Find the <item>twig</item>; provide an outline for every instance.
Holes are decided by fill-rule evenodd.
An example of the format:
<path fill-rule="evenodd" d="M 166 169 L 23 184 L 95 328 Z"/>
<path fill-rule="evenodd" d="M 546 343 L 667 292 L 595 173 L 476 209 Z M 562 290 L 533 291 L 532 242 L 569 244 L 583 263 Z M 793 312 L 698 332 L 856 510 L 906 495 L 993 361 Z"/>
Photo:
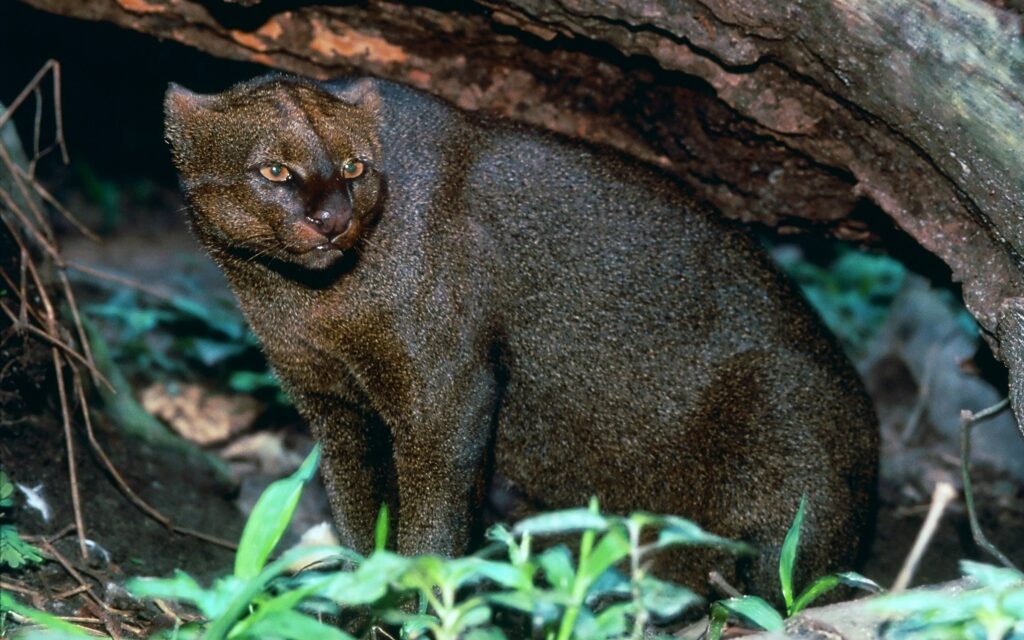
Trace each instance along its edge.
<path fill-rule="evenodd" d="M 237 550 L 237 544 L 223 539 L 188 528 L 175 525 L 170 518 L 151 505 L 132 490 L 96 438 L 91 419 L 88 403 L 80 377 L 76 372 L 74 376 L 75 392 L 81 407 L 88 440 L 92 448 L 114 480 L 118 487 L 132 503 L 146 514 L 168 529 L 177 533 L 191 536 L 233 550 Z"/>
<path fill-rule="evenodd" d="M 892 587 L 891 592 L 897 593 L 906 589 L 916 571 L 917 566 L 936 530 L 939 521 L 949 502 L 956 497 L 956 491 L 949 482 L 938 482 L 935 487 L 932 495 L 931 506 L 914 544 L 903 565 Z"/>
<path fill-rule="evenodd" d="M 25 587 L 11 583 L 6 581 L 0 580 L 0 590 L 6 590 L 21 593 L 28 595 L 40 595 L 38 591 Z"/>
<path fill-rule="evenodd" d="M 101 270 L 77 262 L 69 261 L 65 265 L 70 269 L 81 272 L 102 280 L 106 280 L 112 282 L 140 291 L 155 298 L 169 302 L 173 301 L 173 296 L 159 291 L 141 282 L 113 273 Z"/>
<path fill-rule="evenodd" d="M 77 475 L 77 464 L 75 458 L 70 412 L 64 380 L 63 369 L 60 353 L 54 346 L 51 350 L 55 370 L 62 413 L 62 419 L 67 453 L 72 503 L 81 557 L 87 560 L 89 555 L 86 543 L 84 520 L 82 514 Z"/>
<path fill-rule="evenodd" d="M 66 355 L 78 361 L 84 366 L 102 383 L 110 389 L 112 393 L 117 393 L 113 386 L 105 376 L 97 369 L 88 362 L 81 354 L 74 350 L 71 346 L 43 330 L 30 324 L 22 324 L 4 304 L 0 301 L 0 309 L 10 318 L 15 322 L 18 328 L 22 328 L 39 337 L 47 341 L 51 346 L 60 348 Z"/>
<path fill-rule="evenodd" d="M 999 414 L 1009 406 L 1008 398 L 975 414 L 967 410 L 962 410 L 960 418 L 961 436 L 961 458 L 960 463 L 964 497 L 973 539 L 978 546 L 995 558 L 1006 567 L 1017 569 L 1016 565 L 992 543 L 987 538 L 982 530 L 978 520 L 974 502 L 973 489 L 969 471 L 970 449 L 970 435 L 973 427 L 989 418 Z"/>
<path fill-rule="evenodd" d="M 61 592 L 53 596 L 53 600 L 58 601 L 64 600 L 68 598 L 82 593 L 88 589 L 88 585 L 81 585 L 63 592 Z"/>
<path fill-rule="evenodd" d="M 72 578 L 81 586 L 85 587 L 85 592 L 93 599 L 95 603 L 104 608 L 106 608 L 105 604 L 95 593 L 92 588 L 70 562 L 51 544 L 45 540 L 40 543 L 44 551 L 59 563 Z"/>
<path fill-rule="evenodd" d="M 728 596 L 733 598 L 737 598 L 742 596 L 741 592 L 725 580 L 725 578 L 717 571 L 710 571 L 708 578 L 709 582 L 723 593 Z"/>
<path fill-rule="evenodd" d="M 53 83 L 55 119 L 55 141 L 59 146 L 62 152 L 62 159 L 65 164 L 69 163 L 69 158 L 63 133 L 62 103 L 60 75 L 60 62 L 50 58 L 40 69 L 15 99 L 10 104 L 4 113 L 0 114 L 0 129 L 4 126 L 28 96 L 35 93 L 40 82 L 47 72 L 52 71 Z"/>
<path fill-rule="evenodd" d="M 190 528 L 173 525 L 173 530 L 178 533 L 194 537 L 198 539 L 203 540 L 230 550 L 238 550 L 238 544 L 231 541 L 198 531 Z"/>

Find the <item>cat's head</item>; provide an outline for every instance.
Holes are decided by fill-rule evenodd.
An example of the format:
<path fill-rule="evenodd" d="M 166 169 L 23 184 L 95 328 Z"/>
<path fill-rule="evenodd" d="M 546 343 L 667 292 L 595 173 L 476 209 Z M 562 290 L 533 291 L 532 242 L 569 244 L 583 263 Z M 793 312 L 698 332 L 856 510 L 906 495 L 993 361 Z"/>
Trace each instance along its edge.
<path fill-rule="evenodd" d="M 199 95 L 172 83 L 165 97 L 165 127 L 184 190 L 192 207 L 192 223 L 201 240 L 211 248 L 224 254 L 284 261 L 315 270 L 330 267 L 366 233 L 382 203 L 385 181 L 379 169 L 380 151 L 376 133 L 380 99 L 373 80 L 361 80 L 330 94 L 311 81 L 274 75 L 234 86 L 221 94 Z"/>

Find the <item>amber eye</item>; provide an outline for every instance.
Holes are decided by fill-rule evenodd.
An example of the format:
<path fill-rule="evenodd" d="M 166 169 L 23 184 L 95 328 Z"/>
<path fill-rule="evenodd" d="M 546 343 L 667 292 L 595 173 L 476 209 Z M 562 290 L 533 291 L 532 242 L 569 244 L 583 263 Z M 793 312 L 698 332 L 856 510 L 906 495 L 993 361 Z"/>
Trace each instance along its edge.
<path fill-rule="evenodd" d="M 353 179 L 358 177 L 363 174 L 365 166 L 363 162 L 357 159 L 349 159 L 342 167 L 342 174 L 344 179 Z"/>
<path fill-rule="evenodd" d="M 260 168 L 261 175 L 268 180 L 276 182 L 283 182 L 289 179 L 291 175 L 289 169 L 285 166 L 278 163 L 274 163 Z"/>

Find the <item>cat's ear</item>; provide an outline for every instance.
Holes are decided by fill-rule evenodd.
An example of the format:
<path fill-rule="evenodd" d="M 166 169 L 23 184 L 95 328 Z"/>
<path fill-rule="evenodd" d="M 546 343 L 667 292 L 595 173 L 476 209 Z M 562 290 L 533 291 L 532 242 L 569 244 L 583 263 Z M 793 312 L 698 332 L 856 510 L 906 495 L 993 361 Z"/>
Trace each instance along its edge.
<path fill-rule="evenodd" d="M 363 109 L 375 116 L 380 112 L 382 103 L 377 81 L 372 78 L 364 78 L 355 81 L 335 92 L 336 97 L 346 103 Z"/>
<path fill-rule="evenodd" d="M 170 144 L 176 158 L 181 159 L 189 156 L 192 152 L 192 141 L 195 137 L 194 133 L 210 115 L 210 109 L 215 97 L 195 93 L 175 83 L 170 83 L 164 99 L 165 127 L 165 137 Z"/>

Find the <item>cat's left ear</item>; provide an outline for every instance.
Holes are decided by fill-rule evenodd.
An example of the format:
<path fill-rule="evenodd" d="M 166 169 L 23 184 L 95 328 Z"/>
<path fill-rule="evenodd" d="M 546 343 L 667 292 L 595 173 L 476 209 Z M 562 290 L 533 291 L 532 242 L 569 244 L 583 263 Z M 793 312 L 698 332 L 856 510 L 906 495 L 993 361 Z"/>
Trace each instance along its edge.
<path fill-rule="evenodd" d="M 335 95 L 343 102 L 363 109 L 375 116 L 379 114 L 382 106 L 382 100 L 376 80 L 372 78 L 364 78 L 355 81 L 337 91 Z"/>
<path fill-rule="evenodd" d="M 216 96 L 203 95 L 191 91 L 175 83 L 170 83 L 164 99 L 165 129 L 165 137 L 170 142 L 176 157 L 182 157 L 191 153 L 194 141 L 197 136 L 197 129 L 201 129 L 212 104 Z"/>

